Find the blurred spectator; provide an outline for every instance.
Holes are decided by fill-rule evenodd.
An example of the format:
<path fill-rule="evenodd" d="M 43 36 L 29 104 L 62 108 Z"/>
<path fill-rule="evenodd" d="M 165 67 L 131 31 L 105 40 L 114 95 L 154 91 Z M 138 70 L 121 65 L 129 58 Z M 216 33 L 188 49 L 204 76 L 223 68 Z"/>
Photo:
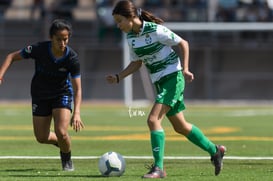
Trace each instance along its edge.
<path fill-rule="evenodd" d="M 239 3 L 238 0 L 218 0 L 218 11 L 216 15 L 216 19 L 217 21 L 226 22 L 231 22 L 236 21 L 236 11 L 238 7 Z"/>
<path fill-rule="evenodd" d="M 0 20 L 2 20 L 4 16 L 6 9 L 11 5 L 12 1 L 13 0 L 0 0 Z"/>
<path fill-rule="evenodd" d="M 273 0 L 267 0 L 268 14 L 268 21 L 273 21 Z"/>
<path fill-rule="evenodd" d="M 134 3 L 136 7 L 142 7 L 144 3 L 146 0 L 133 0 Z"/>
<path fill-rule="evenodd" d="M 54 3 L 51 6 L 51 11 L 53 18 L 53 19 L 60 18 L 64 19 L 71 20 L 73 19 L 73 15 L 72 10 L 78 4 L 78 0 L 57 0 L 52 2 Z"/>
<path fill-rule="evenodd" d="M 268 19 L 268 9 L 264 0 L 240 0 L 240 4 L 238 9 L 237 12 L 237 21 L 250 22 L 256 22 L 267 21 Z"/>
<path fill-rule="evenodd" d="M 257 20 L 257 8 L 259 7 L 253 7 L 253 2 L 254 4 L 253 0 L 240 0 L 238 11 L 237 21 L 241 21 L 246 22 L 250 21 L 252 22 Z"/>
<path fill-rule="evenodd" d="M 144 2 L 144 6 L 147 7 L 162 7 L 163 3 L 164 5 L 163 1 L 165 0 L 147 0 L 145 1 Z"/>
<path fill-rule="evenodd" d="M 249 12 L 246 14 L 250 14 L 249 18 L 247 18 L 247 21 L 252 22 L 260 22 L 267 21 L 268 19 L 268 9 L 266 5 L 266 2 L 262 0 L 253 0 L 252 3 L 249 8 Z"/>
<path fill-rule="evenodd" d="M 35 36 L 47 37 L 47 31 L 44 30 L 49 29 L 46 27 L 47 25 L 46 13 L 45 0 L 33 0 L 32 3 L 30 15 L 30 17 L 32 21 L 32 29 L 35 34 L 38 34 Z M 35 20 L 39 20 L 40 21 L 35 21 Z M 38 23 L 39 22 L 41 23 Z"/>
<path fill-rule="evenodd" d="M 184 8 L 186 11 L 186 20 L 191 22 L 202 21 L 207 21 L 207 0 L 185 0 L 184 3 Z"/>
<path fill-rule="evenodd" d="M 183 2 L 178 0 L 164 0 L 165 13 L 164 14 L 162 17 L 165 21 L 178 21 L 178 22 L 182 21 L 186 21 L 186 13 L 184 7 Z"/>
<path fill-rule="evenodd" d="M 145 9 L 149 11 L 153 12 L 154 15 L 164 19 L 165 21 L 168 20 L 170 15 L 167 13 L 169 13 L 167 9 L 165 8 L 166 2 L 167 4 L 166 0 L 147 0 L 143 2 L 143 9 Z"/>
<path fill-rule="evenodd" d="M 32 19 L 36 19 L 35 14 L 37 9 L 39 12 L 39 17 L 40 19 L 44 19 L 45 17 L 45 13 L 46 13 L 44 0 L 33 0 L 33 3 L 31 9 L 31 17 Z"/>
<path fill-rule="evenodd" d="M 212 22 L 216 21 L 216 15 L 218 11 L 218 1 L 215 0 L 211 1 L 213 0 L 209 0 L 207 3 L 207 13 L 208 19 L 206 19 L 210 22 Z"/>
<path fill-rule="evenodd" d="M 113 18 L 112 16 L 112 12 L 113 6 L 116 1 L 117 0 L 97 0 L 97 5 L 98 25 L 99 25 L 98 28 L 99 28 L 98 33 L 99 40 L 100 42 L 104 40 L 105 40 L 107 34 L 114 32 L 114 37 L 119 40 L 121 36 L 120 32 L 117 28 Z"/>

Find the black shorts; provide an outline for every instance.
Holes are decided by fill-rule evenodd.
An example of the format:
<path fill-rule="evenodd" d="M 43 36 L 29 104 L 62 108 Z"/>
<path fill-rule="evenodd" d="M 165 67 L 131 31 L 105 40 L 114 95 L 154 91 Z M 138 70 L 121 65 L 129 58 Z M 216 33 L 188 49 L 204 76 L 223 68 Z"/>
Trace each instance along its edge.
<path fill-rule="evenodd" d="M 49 99 L 39 100 L 32 99 L 32 115 L 35 116 L 48 116 L 52 114 L 52 110 L 56 108 L 66 108 L 72 111 L 72 97 L 68 96 L 63 96 L 61 97 Z"/>

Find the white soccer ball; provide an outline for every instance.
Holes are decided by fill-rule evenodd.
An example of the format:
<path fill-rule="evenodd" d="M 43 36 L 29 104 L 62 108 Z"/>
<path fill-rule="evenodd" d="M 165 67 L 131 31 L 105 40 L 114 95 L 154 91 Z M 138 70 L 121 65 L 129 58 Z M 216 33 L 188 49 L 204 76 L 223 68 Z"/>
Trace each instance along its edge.
<path fill-rule="evenodd" d="M 98 166 L 100 173 L 104 176 L 110 176 L 108 177 L 115 176 L 121 176 L 125 171 L 125 169 L 126 165 L 125 160 L 122 155 L 116 152 L 107 152 L 101 156 L 99 160 Z"/>

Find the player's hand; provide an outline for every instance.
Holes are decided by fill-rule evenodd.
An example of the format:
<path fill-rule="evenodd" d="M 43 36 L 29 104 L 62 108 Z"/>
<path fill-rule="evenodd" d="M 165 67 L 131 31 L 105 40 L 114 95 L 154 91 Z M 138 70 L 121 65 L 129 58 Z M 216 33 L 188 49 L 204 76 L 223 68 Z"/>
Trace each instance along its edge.
<path fill-rule="evenodd" d="M 184 70 L 186 71 L 183 71 L 183 74 L 185 78 L 186 82 L 190 83 L 191 82 L 194 80 L 194 74 L 187 70 L 188 71 Z"/>
<path fill-rule="evenodd" d="M 118 83 L 117 76 L 115 75 L 107 75 L 106 77 L 106 81 L 111 84 L 116 83 Z"/>
<path fill-rule="evenodd" d="M 79 114 L 73 114 L 72 118 L 71 119 L 70 124 L 74 131 L 75 130 L 77 132 L 82 130 L 84 127 L 84 126 L 83 122 L 82 122 Z"/>

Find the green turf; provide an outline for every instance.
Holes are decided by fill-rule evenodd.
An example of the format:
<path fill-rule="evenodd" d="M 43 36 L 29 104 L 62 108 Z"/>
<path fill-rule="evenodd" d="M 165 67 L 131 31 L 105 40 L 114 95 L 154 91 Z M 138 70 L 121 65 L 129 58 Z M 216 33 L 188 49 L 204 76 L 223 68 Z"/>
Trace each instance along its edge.
<path fill-rule="evenodd" d="M 100 176 L 99 172 L 97 169 L 97 160 L 73 160 L 77 168 L 74 172 L 64 172 L 60 171 L 58 160 L 1 160 L 0 174 L 1 174 L 0 180 L 11 181 L 28 181 L 35 180 L 42 181 L 63 180 L 67 181 L 84 180 L 96 180 L 100 181 L 109 180 L 124 180 L 128 181 L 143 180 L 139 177 L 146 171 L 143 165 L 143 160 L 127 160 L 127 169 L 123 176 L 116 178 L 107 178 Z M 272 161 L 250 161 L 226 160 L 223 172 L 218 176 L 213 176 L 213 167 L 204 160 L 166 160 L 165 167 L 168 172 L 168 176 L 165 180 L 179 181 L 183 180 L 187 181 L 191 180 L 198 181 L 215 181 L 220 179 L 226 181 L 260 181 L 258 180 L 268 181 L 272 180 Z"/>
<path fill-rule="evenodd" d="M 227 156 L 260 157 L 273 157 L 273 135 L 272 128 L 273 106 L 250 105 L 250 106 L 189 105 L 185 113 L 186 119 L 190 122 L 198 126 L 214 143 L 226 145 L 228 149 Z M 85 128 L 82 132 L 76 133 L 70 130 L 70 134 L 72 138 L 72 156 L 99 156 L 108 151 L 115 151 L 119 152 L 125 156 L 151 156 L 150 148 L 149 133 L 146 124 L 146 118 L 149 112 L 149 108 L 141 107 L 131 109 L 127 107 L 119 105 L 92 105 L 84 104 L 82 107 L 82 119 L 85 124 Z M 74 172 L 62 172 L 60 169 L 60 161 L 57 159 L 0 159 L 0 180 L 3 181 L 29 180 L 27 181 L 48 180 L 53 181 L 70 180 L 96 180 L 100 181 L 107 180 L 141 180 L 140 176 L 147 172 L 145 168 L 145 164 L 150 164 L 153 160 L 133 159 L 126 159 L 127 165 L 125 174 L 121 177 L 117 178 L 105 178 L 100 176 L 97 166 L 99 159 L 75 159 L 74 162 L 76 169 Z M 213 167 L 208 160 L 165 160 L 165 166 L 168 176 L 165 180 L 200 180 L 204 181 L 223 180 L 231 180 L 249 181 L 261 180 L 265 181 L 273 180 L 273 160 L 240 160 L 226 159 L 224 163 L 224 169 L 220 175 L 216 177 L 213 174 Z M 54 146 L 37 144 L 33 135 L 30 104 L 0 104 L 0 156 L 59 156 L 58 151 Z M 208 156 L 208 154 L 198 148 L 174 132 L 166 118 L 163 123 L 166 134 L 166 156 Z"/>

